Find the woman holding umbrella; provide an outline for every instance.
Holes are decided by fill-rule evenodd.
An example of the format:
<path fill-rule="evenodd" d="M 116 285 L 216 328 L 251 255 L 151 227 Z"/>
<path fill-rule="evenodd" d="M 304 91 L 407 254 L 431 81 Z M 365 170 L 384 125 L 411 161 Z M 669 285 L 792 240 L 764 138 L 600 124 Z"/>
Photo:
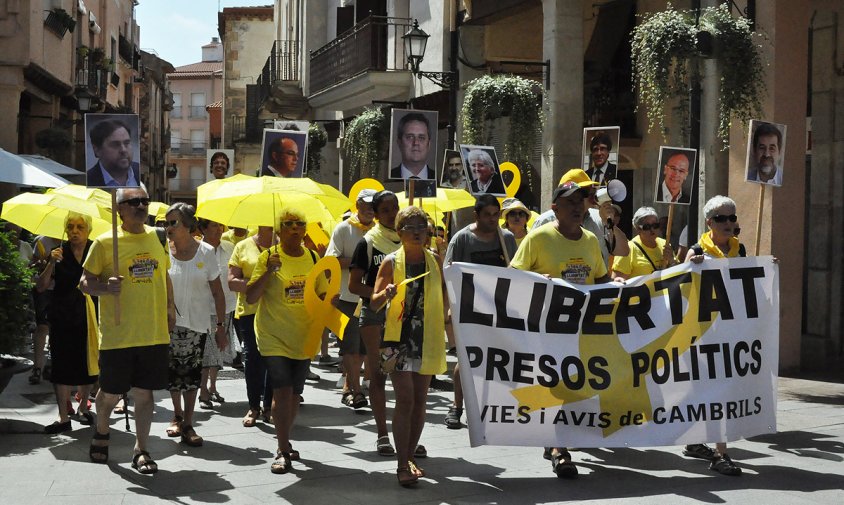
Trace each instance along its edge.
<path fill-rule="evenodd" d="M 78 386 L 80 401 L 77 420 L 81 424 L 90 425 L 93 421 L 93 416 L 87 406 L 87 399 L 92 385 L 96 382 L 98 376 L 90 374 L 88 363 L 88 329 L 85 296 L 77 287 L 83 271 L 82 264 L 91 244 L 88 240 L 91 228 L 91 217 L 69 211 L 64 223 L 68 240 L 62 246 L 51 251 L 48 263 L 37 280 L 36 289 L 40 292 L 44 292 L 52 281 L 54 285 L 52 299 L 47 316 L 51 326 L 50 343 L 52 362 L 51 382 L 53 382 L 59 413 L 58 420 L 44 428 L 45 433 L 54 434 L 72 430 L 68 412 L 69 400 L 72 386 Z"/>

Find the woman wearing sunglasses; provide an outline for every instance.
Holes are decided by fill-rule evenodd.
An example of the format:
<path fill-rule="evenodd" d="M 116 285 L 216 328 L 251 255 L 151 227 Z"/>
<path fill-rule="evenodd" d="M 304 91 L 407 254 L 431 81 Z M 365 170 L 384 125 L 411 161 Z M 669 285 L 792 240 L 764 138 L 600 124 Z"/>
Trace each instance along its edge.
<path fill-rule="evenodd" d="M 718 195 L 707 201 L 703 209 L 708 230 L 703 233 L 698 242 L 690 247 L 685 260 L 700 264 L 706 258 L 723 258 L 746 257 L 746 252 L 744 246 L 736 236 L 737 221 L 736 204 L 732 199 Z M 716 444 L 715 450 L 704 444 L 687 445 L 682 453 L 686 456 L 704 459 L 710 461 L 710 469 L 724 475 L 737 476 L 742 474 L 741 468 L 736 465 L 727 454 L 727 445 L 724 441 Z"/>
<path fill-rule="evenodd" d="M 530 211 L 521 201 L 515 198 L 508 198 L 503 201 L 501 209 L 501 215 L 504 222 L 501 227 L 508 230 L 514 235 L 517 247 L 528 233 L 527 224 L 530 217 Z"/>
<path fill-rule="evenodd" d="M 649 274 L 676 264 L 674 254 L 670 244 L 658 236 L 660 227 L 658 213 L 651 207 L 640 207 L 633 216 L 633 227 L 637 234 L 629 242 L 630 253 L 626 256 L 615 257 L 613 264 L 613 280 L 621 282 L 629 278 Z"/>
<path fill-rule="evenodd" d="M 427 392 L 433 375 L 446 371 L 444 331 L 446 293 L 437 255 L 428 250 L 428 222 L 425 213 L 419 207 L 411 206 L 399 211 L 395 221 L 401 244 L 399 249 L 385 258 L 381 264 L 375 282 L 370 308 L 377 311 L 387 304 L 385 329 L 381 346 L 381 369 L 390 376 L 395 392 L 395 405 L 392 425 L 394 442 L 398 461 L 397 476 L 400 486 L 414 485 L 425 472 L 415 464 L 415 453 L 425 422 Z"/>

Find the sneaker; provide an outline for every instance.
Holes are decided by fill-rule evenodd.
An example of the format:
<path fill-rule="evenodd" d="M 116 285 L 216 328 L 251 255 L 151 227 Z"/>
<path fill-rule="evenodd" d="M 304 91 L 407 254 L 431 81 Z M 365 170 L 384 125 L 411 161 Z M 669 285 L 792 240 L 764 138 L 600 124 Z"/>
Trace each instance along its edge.
<path fill-rule="evenodd" d="M 573 479 L 578 477 L 578 471 L 576 465 L 572 462 L 570 453 L 564 449 L 560 449 L 558 453 L 552 457 L 552 469 L 559 479 Z"/>
<path fill-rule="evenodd" d="M 742 472 L 741 468 L 736 465 L 727 454 L 722 454 L 711 460 L 709 469 L 725 475 L 732 476 L 740 476 Z"/>
<path fill-rule="evenodd" d="M 704 444 L 693 444 L 691 445 L 686 445 L 683 451 L 683 455 L 690 457 L 708 460 L 710 461 L 714 459 L 718 456 L 716 451 Z"/>
<path fill-rule="evenodd" d="M 319 381 L 321 377 L 317 374 L 309 370 L 307 375 L 305 379 L 313 381 Z"/>
<path fill-rule="evenodd" d="M 329 355 L 323 355 L 318 358 L 318 364 L 321 366 L 338 366 L 340 362 L 340 359 Z"/>

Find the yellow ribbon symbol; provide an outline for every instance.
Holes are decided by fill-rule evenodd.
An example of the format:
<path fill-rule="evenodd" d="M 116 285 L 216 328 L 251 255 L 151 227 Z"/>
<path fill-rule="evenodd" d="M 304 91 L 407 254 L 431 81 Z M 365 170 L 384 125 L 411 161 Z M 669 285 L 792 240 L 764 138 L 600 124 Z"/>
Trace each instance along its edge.
<path fill-rule="evenodd" d="M 319 249 L 321 245 L 323 247 L 327 247 L 330 240 L 325 231 L 318 222 L 308 222 L 306 228 L 306 233 L 311 239 L 314 245 Z"/>
<path fill-rule="evenodd" d="M 351 203 L 351 208 L 353 212 L 357 212 L 356 205 L 358 194 L 364 189 L 372 189 L 376 191 L 380 191 L 384 190 L 383 184 L 378 180 L 370 178 L 364 178 L 357 181 L 351 188 L 348 196 Z"/>
<path fill-rule="evenodd" d="M 305 307 L 311 317 L 312 321 L 308 331 L 307 342 L 316 344 L 312 351 L 315 353 L 322 337 L 323 329 L 327 327 L 342 340 L 345 328 L 350 319 L 332 304 L 332 300 L 339 294 L 341 282 L 341 270 L 338 258 L 331 256 L 326 256 L 319 260 L 311 270 L 306 279 L 304 297 Z M 317 277 L 327 271 L 330 273 L 327 290 L 324 298 L 320 298 L 316 290 Z"/>
<path fill-rule="evenodd" d="M 503 174 L 509 171 L 512 175 L 512 181 L 505 186 L 505 192 L 508 197 L 514 198 L 519 189 L 521 184 L 521 176 L 519 168 L 513 162 L 504 162 L 499 167 L 503 182 Z"/>

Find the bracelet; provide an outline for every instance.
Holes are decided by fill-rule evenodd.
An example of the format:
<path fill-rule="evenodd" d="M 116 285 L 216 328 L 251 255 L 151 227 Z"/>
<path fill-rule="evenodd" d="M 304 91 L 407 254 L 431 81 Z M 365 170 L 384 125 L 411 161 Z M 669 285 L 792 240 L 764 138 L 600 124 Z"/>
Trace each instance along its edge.
<path fill-rule="evenodd" d="M 217 322 L 216 325 L 218 327 L 222 327 L 224 326 L 223 323 Z"/>

